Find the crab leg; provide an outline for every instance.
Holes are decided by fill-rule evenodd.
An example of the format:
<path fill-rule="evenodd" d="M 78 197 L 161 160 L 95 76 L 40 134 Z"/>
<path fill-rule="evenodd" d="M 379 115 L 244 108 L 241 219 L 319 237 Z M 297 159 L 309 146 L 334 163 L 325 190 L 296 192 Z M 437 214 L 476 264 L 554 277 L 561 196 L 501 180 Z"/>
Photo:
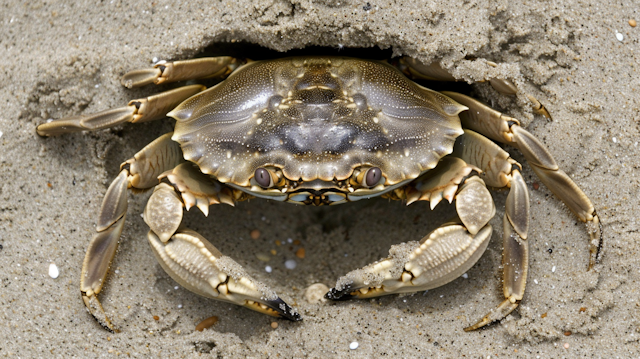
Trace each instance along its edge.
<path fill-rule="evenodd" d="M 153 83 L 157 85 L 165 83 L 187 80 L 210 78 L 216 77 L 222 78 L 227 76 L 244 62 L 230 56 L 222 56 L 220 57 L 211 57 L 169 62 L 165 61 L 160 61 L 151 68 L 131 71 L 125 74 L 121 80 L 121 84 L 128 88 L 139 87 Z"/>
<path fill-rule="evenodd" d="M 495 213 L 494 203 L 483 181 L 476 175 L 467 176 L 468 172 L 465 167 L 473 168 L 458 159 L 453 158 L 448 166 L 459 174 L 448 178 L 440 178 L 453 172 L 449 171 L 416 180 L 419 184 L 418 192 L 430 194 L 429 198 L 438 201 L 443 198 L 454 198 L 449 196 L 452 188 L 456 201 L 456 207 L 459 218 L 454 221 L 443 225 L 423 238 L 419 243 L 414 241 L 392 246 L 388 257 L 349 273 L 338 280 L 336 286 L 327 293 L 327 298 L 336 300 L 352 298 L 366 298 L 390 294 L 421 291 L 441 286 L 455 279 L 474 265 L 486 248 L 492 233 L 492 228 L 488 223 Z"/>
<path fill-rule="evenodd" d="M 592 203 L 584 193 L 571 179 L 567 174 L 558 167 L 553 157 L 542 143 L 530 133 L 522 128 L 516 119 L 506 116 L 467 96 L 451 92 L 443 92 L 448 96 L 468 107 L 469 111 L 460 114 L 463 127 L 471 129 L 495 140 L 514 146 L 521 151 L 539 178 L 556 196 L 560 198 L 579 219 L 586 224 L 590 237 L 590 254 L 588 270 L 592 269 L 595 263 L 599 261 L 601 256 L 601 250 L 603 243 L 601 223 Z"/>
<path fill-rule="evenodd" d="M 165 170 L 172 168 L 183 161 L 179 145 L 171 140 L 171 132 L 160 137 L 148 145 L 133 157 L 121 165 L 121 172 L 111 184 L 108 189 L 103 200 L 96 230 L 87 250 L 83 264 L 80 284 L 80 288 L 83 300 L 89 311 L 100 324 L 110 331 L 115 331 L 114 327 L 105 313 L 97 297 L 106 281 L 106 277 L 111 263 L 116 251 L 125 220 L 127 209 L 127 188 L 145 189 L 152 187 L 158 183 L 157 177 Z"/>
<path fill-rule="evenodd" d="M 474 330 L 491 323 L 502 319 L 516 309 L 524 295 L 528 270 L 528 249 L 527 236 L 529 224 L 529 195 L 523 178 L 520 173 L 520 165 L 508 156 L 510 155 L 489 139 L 470 130 L 465 129 L 463 135 L 459 136 L 454 147 L 453 155 L 472 165 L 479 167 L 482 171 L 481 175 L 487 184 L 492 187 L 509 187 L 510 191 L 507 197 L 505 212 L 503 220 L 503 289 L 505 300 L 497 307 L 475 324 L 464 329 L 466 331 Z"/>
<path fill-rule="evenodd" d="M 228 302 L 276 317 L 281 317 L 296 321 L 301 319 L 300 315 L 291 307 L 278 297 L 276 293 L 265 285 L 252 278 L 237 262 L 221 253 L 206 239 L 194 231 L 180 227 L 183 213 L 183 207 L 188 208 L 190 202 L 195 202 L 200 209 L 206 208 L 211 203 L 218 203 L 223 192 L 234 193 L 223 185 L 218 183 L 210 185 L 211 181 L 202 182 L 199 177 L 207 178 L 190 164 L 186 162 L 166 175 L 173 187 L 163 182 L 156 187 L 145 209 L 144 219 L 151 229 L 148 238 L 155 255 L 163 268 L 170 276 L 185 288 L 197 294 L 210 298 Z"/>
<path fill-rule="evenodd" d="M 166 117 L 166 114 L 182 102 L 193 95 L 204 90 L 206 86 L 198 85 L 191 85 L 178 88 L 140 99 L 131 100 L 127 106 L 100 112 L 94 114 L 74 116 L 56 120 L 42 124 L 37 127 L 37 133 L 41 136 L 53 136 L 68 133 L 88 130 L 93 131 L 113 127 L 127 122 L 138 123 L 156 120 Z"/>
<path fill-rule="evenodd" d="M 405 57 L 400 60 L 401 67 L 405 72 L 412 77 L 422 79 L 433 81 L 443 81 L 454 82 L 459 80 L 454 77 L 436 61 L 428 65 L 426 65 L 416 59 Z M 517 88 L 513 82 L 507 79 L 491 78 L 487 80 L 495 90 L 504 95 L 517 95 Z M 532 105 L 534 112 L 551 119 L 549 112 L 534 96 L 527 95 Z M 497 67 L 496 63 L 487 60 L 486 64 L 492 67 Z"/>

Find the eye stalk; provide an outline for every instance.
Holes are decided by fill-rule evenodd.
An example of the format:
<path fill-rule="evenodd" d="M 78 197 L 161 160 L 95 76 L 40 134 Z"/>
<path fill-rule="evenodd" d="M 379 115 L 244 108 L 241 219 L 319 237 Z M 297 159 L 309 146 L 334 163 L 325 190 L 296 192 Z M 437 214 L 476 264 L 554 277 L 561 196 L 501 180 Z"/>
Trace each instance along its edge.
<path fill-rule="evenodd" d="M 270 168 L 260 167 L 255 170 L 253 179 L 257 185 L 265 189 L 274 187 L 280 184 L 282 176 L 279 174 L 279 170 L 274 168 L 274 169 Z"/>
<path fill-rule="evenodd" d="M 367 170 L 364 176 L 364 181 L 362 182 L 363 186 L 368 187 L 372 187 L 378 184 L 380 181 L 382 177 L 382 173 L 379 167 L 372 167 Z"/>
<path fill-rule="evenodd" d="M 368 168 L 362 168 L 360 172 L 355 176 L 355 182 L 359 185 L 366 188 L 370 188 L 374 187 L 380 183 L 383 178 L 381 169 L 377 167 L 370 167 Z"/>
<path fill-rule="evenodd" d="M 254 174 L 254 177 L 256 181 L 260 186 L 264 188 L 268 188 L 273 186 L 273 181 L 270 174 L 268 170 L 264 168 L 257 168 Z"/>

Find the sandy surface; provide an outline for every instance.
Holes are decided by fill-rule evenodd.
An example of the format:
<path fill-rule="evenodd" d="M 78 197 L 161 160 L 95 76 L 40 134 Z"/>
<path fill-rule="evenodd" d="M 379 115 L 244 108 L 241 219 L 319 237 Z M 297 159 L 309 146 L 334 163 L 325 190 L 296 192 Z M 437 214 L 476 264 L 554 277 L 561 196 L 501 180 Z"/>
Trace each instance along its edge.
<path fill-rule="evenodd" d="M 268 357 L 386 356 L 419 357 L 638 357 L 640 353 L 639 265 L 640 241 L 637 207 L 639 170 L 639 27 L 630 27 L 629 19 L 640 20 L 639 6 L 632 1 L 568 1 L 541 3 L 518 0 L 426 3 L 386 1 L 307 0 L 150 2 L 102 1 L 29 1 L 6 1 L 0 7 L 0 104 L 0 341 L 0 357 L 137 356 L 189 357 L 205 355 Z M 526 164 L 524 174 L 531 192 L 532 215 L 530 276 L 526 296 L 518 310 L 498 324 L 468 334 L 461 330 L 501 302 L 500 267 L 504 191 L 493 195 L 499 207 L 490 248 L 465 277 L 426 293 L 352 302 L 308 304 L 303 289 L 318 281 L 331 287 L 340 275 L 386 255 L 390 244 L 420 238 L 452 214 L 443 204 L 432 215 L 426 202 L 409 206 L 378 200 L 326 208 L 308 208 L 256 200 L 233 207 L 215 206 L 207 219 L 193 210 L 186 222 L 298 308 L 305 320 L 297 323 L 277 320 L 277 330 L 272 328 L 273 319 L 245 309 L 201 298 L 177 286 L 155 261 L 145 238 L 147 230 L 140 216 L 148 194 L 130 197 L 129 213 L 110 281 L 101 296 L 105 309 L 122 331 L 113 335 L 100 327 L 86 311 L 77 289 L 82 260 L 94 228 L 101 200 L 119 165 L 154 138 L 172 128 L 169 121 L 42 139 L 35 134 L 35 127 L 47 119 L 92 112 L 123 105 L 128 99 L 152 93 L 152 88 L 130 91 L 119 86 L 119 77 L 128 70 L 149 66 L 153 59 L 183 59 L 202 53 L 228 53 L 259 58 L 281 51 L 324 45 L 323 52 L 336 54 L 341 47 L 375 49 L 343 52 L 368 57 L 408 55 L 427 61 L 440 58 L 456 77 L 471 81 L 493 76 L 512 78 L 522 91 L 517 98 L 499 95 L 485 83 L 465 88 L 477 97 L 518 118 L 551 149 L 560 165 L 593 200 L 604 225 L 606 252 L 596 271 L 587 272 L 587 231 L 544 186 L 534 189 L 535 176 Z M 530 113 L 525 94 L 537 96 L 555 117 L 552 122 Z M 193 329 L 203 318 L 218 316 L 219 320 L 212 328 L 199 333 Z M 56 280 L 47 275 L 50 263 L 55 263 L 61 273 Z M 286 259 L 297 259 L 295 271 L 284 268 Z M 304 259 L 295 258 L 294 252 L 301 247 L 307 252 Z M 272 257 L 268 264 L 257 259 L 258 252 Z M 259 240 L 249 239 L 254 228 L 262 232 Z M 483 59 L 501 63 L 497 68 L 488 67 Z M 237 40 L 262 46 L 237 46 Z M 300 244 L 276 245 L 290 239 Z M 359 342 L 357 350 L 348 349 L 351 342 Z"/>

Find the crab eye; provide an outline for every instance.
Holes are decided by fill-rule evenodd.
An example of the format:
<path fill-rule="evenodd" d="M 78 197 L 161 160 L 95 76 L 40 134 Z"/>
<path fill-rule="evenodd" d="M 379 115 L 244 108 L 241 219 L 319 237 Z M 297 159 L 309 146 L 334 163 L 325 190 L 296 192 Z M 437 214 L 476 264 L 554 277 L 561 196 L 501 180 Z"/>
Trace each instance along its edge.
<path fill-rule="evenodd" d="M 273 186 L 273 183 L 271 175 L 267 169 L 263 168 L 259 168 L 255 170 L 254 176 L 255 180 L 260 186 L 264 188 L 268 188 Z"/>
<path fill-rule="evenodd" d="M 382 177 L 382 173 L 379 167 L 372 167 L 367 170 L 365 174 L 363 180 L 362 185 L 366 187 L 372 187 L 378 184 L 380 181 Z"/>

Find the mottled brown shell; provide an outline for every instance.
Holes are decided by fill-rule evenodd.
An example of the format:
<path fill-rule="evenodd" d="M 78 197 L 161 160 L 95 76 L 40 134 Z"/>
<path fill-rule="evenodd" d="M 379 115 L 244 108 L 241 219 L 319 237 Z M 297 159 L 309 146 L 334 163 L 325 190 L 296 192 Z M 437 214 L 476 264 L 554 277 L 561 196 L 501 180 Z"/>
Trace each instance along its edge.
<path fill-rule="evenodd" d="M 426 170 L 435 167 L 440 158 L 452 152 L 454 141 L 463 132 L 457 114 L 466 108 L 445 96 L 417 85 L 388 64 L 357 59 L 334 57 L 305 57 L 253 62 L 237 70 L 223 82 L 187 100 L 169 114 L 177 120 L 173 139 L 182 146 L 185 159 L 196 163 L 204 173 L 214 176 L 220 181 L 246 186 L 257 168 L 265 166 L 280 167 L 287 179 L 308 181 L 319 179 L 326 181 L 347 179 L 355 168 L 364 165 L 379 167 L 390 185 L 416 177 Z"/>

